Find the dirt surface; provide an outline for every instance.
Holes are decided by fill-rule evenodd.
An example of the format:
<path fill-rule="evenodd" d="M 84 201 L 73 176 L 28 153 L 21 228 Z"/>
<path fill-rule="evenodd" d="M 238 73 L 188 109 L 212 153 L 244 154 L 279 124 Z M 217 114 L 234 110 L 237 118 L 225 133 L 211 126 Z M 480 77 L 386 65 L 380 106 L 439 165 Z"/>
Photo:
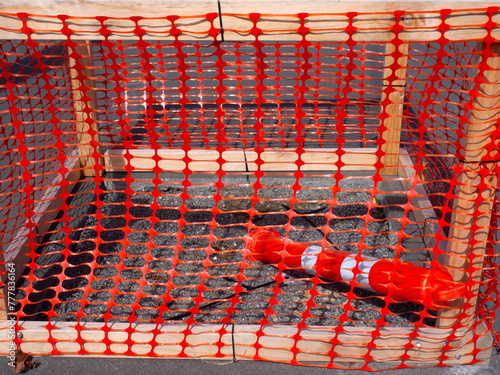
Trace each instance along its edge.
<path fill-rule="evenodd" d="M 257 186 L 255 176 L 225 175 L 220 183 L 214 174 L 194 174 L 189 176 L 189 186 L 184 187 L 184 175 L 176 173 L 161 173 L 157 187 L 152 183 L 154 175 L 108 173 L 103 178 L 82 180 L 67 201 L 68 209 L 37 251 L 35 262 L 39 268 L 29 270 L 36 278 L 31 285 L 35 291 L 23 303 L 23 311 L 35 320 L 75 321 L 79 312 L 83 313 L 80 321 L 95 321 L 126 322 L 131 318 L 148 321 L 160 318 L 165 321 L 182 321 L 192 317 L 197 322 L 218 322 L 229 317 L 231 321 L 241 323 L 261 323 L 265 318 L 271 324 L 298 323 L 304 321 L 307 326 L 337 326 L 344 315 L 348 318 L 344 325 L 375 326 L 382 320 L 387 324 L 407 326 L 420 319 L 418 314 L 424 307 L 413 303 L 389 303 L 390 314 L 383 317 L 380 311 L 387 304 L 379 295 L 356 287 L 348 299 L 350 287 L 343 283 L 314 279 L 294 271 L 281 272 L 276 266 L 249 262 L 245 257 L 245 236 L 255 227 L 273 227 L 282 235 L 296 242 L 317 243 L 325 239 L 328 247 L 355 253 L 359 252 L 359 243 L 364 244 L 363 255 L 378 258 L 394 258 L 401 224 L 397 219 L 406 214 L 399 205 L 367 206 L 374 199 L 369 191 L 375 185 L 369 176 L 349 176 L 337 182 L 341 190 L 335 196 L 338 205 L 331 206 L 332 188 L 337 183 L 332 176 L 304 176 L 297 182 L 293 175 L 283 174 L 262 176 Z M 406 260 L 430 259 L 419 238 L 405 244 L 409 251 L 399 255 Z M 386 201 L 393 196 L 405 199 L 404 195 L 391 192 L 391 186 L 383 186 Z M 416 226 L 408 223 L 404 231 L 412 236 L 419 232 Z M 55 294 L 54 286 L 61 286 L 66 290 Z M 365 225 L 365 216 L 368 212 L 372 220 Z M 25 297 L 24 289 L 19 289 L 18 298 Z M 369 233 L 363 237 L 361 231 L 364 227 Z M 394 181 L 392 190 L 401 190 Z M 25 278 L 23 287 L 30 283 Z"/>

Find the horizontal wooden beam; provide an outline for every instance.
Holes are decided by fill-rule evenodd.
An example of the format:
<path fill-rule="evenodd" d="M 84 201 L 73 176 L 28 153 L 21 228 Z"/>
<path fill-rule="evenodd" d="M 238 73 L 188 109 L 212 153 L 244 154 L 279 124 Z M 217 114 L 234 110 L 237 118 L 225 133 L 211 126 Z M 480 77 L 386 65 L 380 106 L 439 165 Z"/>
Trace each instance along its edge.
<path fill-rule="evenodd" d="M 253 25 L 248 16 L 251 12 L 261 14 L 257 27 L 264 32 L 258 37 L 262 40 L 302 40 L 296 30 L 301 26 L 297 14 L 308 13 L 305 25 L 309 30 L 307 40 L 341 42 L 349 38 L 346 28 L 348 24 L 347 12 L 363 13 L 353 18 L 354 33 L 353 40 L 360 41 L 385 42 L 394 39 L 393 27 L 396 19 L 390 13 L 401 10 L 409 12 L 399 20 L 402 27 L 399 37 L 406 41 L 432 41 L 441 37 L 441 16 L 433 12 L 443 9 L 457 10 L 445 19 L 450 27 L 443 36 L 450 40 L 463 40 L 482 39 L 488 34 L 484 25 L 488 19 L 488 13 L 483 10 L 469 10 L 497 6 L 499 2 L 489 1 L 355 1 L 347 0 L 333 1 L 327 0 L 315 1 L 313 7 L 308 0 L 265 1 L 222 0 L 221 5 L 225 40 L 241 40 L 252 41 L 256 38 L 250 31 Z M 68 28 L 72 30 L 71 40 L 104 40 L 100 32 L 102 24 L 93 18 L 99 16 L 114 17 L 104 23 L 110 32 L 109 39 L 139 39 L 134 32 L 136 25 L 132 20 L 118 19 L 138 16 L 155 18 L 140 21 L 139 25 L 147 31 L 142 38 L 153 40 L 172 39 L 171 22 L 165 16 L 172 15 L 182 16 L 174 23 L 180 30 L 182 39 L 209 39 L 210 22 L 202 16 L 208 13 L 218 13 L 217 1 L 190 0 L 176 1 L 146 0 L 142 1 L 128 0 L 87 0 L 75 1 L 53 0 L 20 0 L 13 2 L 9 0 L 0 0 L 0 13 L 7 13 L 0 17 L 0 39 L 22 39 L 28 36 L 21 31 L 22 23 L 15 14 L 22 12 L 30 14 L 28 26 L 32 30 L 31 39 L 68 39 L 61 31 L 63 20 L 49 16 L 66 15 L 77 17 L 67 21 Z M 500 26 L 491 32 L 494 37 L 500 38 Z M 494 16 L 494 22 L 500 22 L 500 14 Z M 214 27 L 219 28 L 219 20 L 214 19 Z"/>
<path fill-rule="evenodd" d="M 199 0 L 94 0 L 15 0 L 0 0 L 0 11 L 11 13 L 24 12 L 34 14 L 58 15 L 62 14 L 80 17 L 107 16 L 112 17 L 129 17 L 134 16 L 159 17 L 170 14 L 198 15 L 212 12 L 218 13 L 217 1 Z M 275 14 L 312 13 L 379 12 L 392 12 L 397 10 L 418 11 L 434 11 L 442 9 L 474 9 L 492 6 L 498 6 L 498 2 L 481 0 L 471 1 L 459 0 L 455 1 L 445 0 L 426 1 L 410 0 L 403 1 L 391 0 L 338 0 L 334 2 L 327 0 L 319 0 L 314 2 L 314 8 L 309 0 L 285 0 L 277 1 L 255 0 L 251 2 L 244 0 L 221 0 L 221 6 L 223 13 L 230 13 L 246 14 L 250 13 Z"/>
<path fill-rule="evenodd" d="M 187 161 L 189 170 L 197 172 L 214 172 L 220 169 L 227 172 L 252 172 L 258 170 L 258 163 L 262 163 L 260 170 L 265 171 L 296 171 L 298 167 L 296 163 L 299 159 L 299 155 L 295 149 L 265 149 L 260 154 L 259 159 L 256 151 L 246 150 L 223 151 L 221 157 L 223 162 L 219 164 L 219 152 L 215 150 L 192 150 L 188 152 L 189 160 L 185 160 L 185 151 L 178 149 L 158 149 L 156 153 L 158 160 L 158 167 L 165 171 L 184 171 Z M 149 149 L 137 149 L 133 150 L 117 149 L 110 149 L 104 152 L 106 171 L 125 171 L 128 163 L 137 171 L 151 171 L 156 167 L 155 150 Z M 300 157 L 303 164 L 301 171 L 334 171 L 338 169 L 338 149 L 306 149 Z M 340 160 L 344 164 L 340 170 L 374 170 L 377 159 L 375 148 L 345 148 Z"/>
<path fill-rule="evenodd" d="M 312 327 L 300 329 L 292 325 L 254 325 L 236 324 L 233 331 L 232 325 L 210 324 L 188 325 L 184 323 L 162 324 L 158 325 L 147 323 L 110 323 L 106 335 L 103 330 L 104 323 L 80 323 L 81 330 L 76 329 L 76 322 L 60 322 L 52 323 L 53 329 L 49 330 L 45 327 L 47 322 L 26 321 L 19 323 L 24 340 L 20 345 L 24 352 L 36 355 L 52 353 L 53 349 L 67 355 L 76 355 L 81 348 L 77 340 L 83 340 L 83 349 L 95 355 L 103 354 L 108 349 L 115 355 L 122 355 L 130 349 L 135 355 L 146 355 L 151 352 L 160 357 L 178 357 L 183 354 L 190 358 L 216 359 L 233 358 L 233 339 L 235 352 L 237 359 L 251 359 L 257 355 L 263 360 L 278 361 L 289 361 L 293 359 L 293 347 L 299 350 L 295 358 L 298 362 L 307 362 L 330 361 L 332 350 L 336 355 L 333 362 L 364 362 L 365 355 L 369 352 L 375 362 L 400 362 L 403 355 L 407 356 L 406 365 L 437 364 L 443 359 L 445 364 L 453 364 L 468 363 L 476 358 L 485 360 L 489 357 L 493 338 L 483 323 L 478 324 L 475 331 L 471 330 L 459 339 L 448 341 L 454 330 L 428 327 L 415 328 L 411 327 L 378 327 L 377 336 L 373 337 L 374 328 L 362 327 Z M 0 322 L 0 354 L 6 354 L 8 346 L 8 322 Z M 112 342 L 108 347 L 104 343 L 104 334 Z M 220 350 L 221 356 L 216 357 L 218 350 L 218 342 L 223 343 Z M 55 348 L 48 342 L 49 336 L 55 340 Z M 160 332 L 155 336 L 153 331 L 156 327 Z M 156 344 L 150 345 L 154 338 Z M 184 339 L 187 347 L 182 346 Z M 474 342 L 474 333 L 478 341 Z M 366 346 L 370 343 L 371 350 Z M 474 351 L 480 349 L 479 354 Z"/>

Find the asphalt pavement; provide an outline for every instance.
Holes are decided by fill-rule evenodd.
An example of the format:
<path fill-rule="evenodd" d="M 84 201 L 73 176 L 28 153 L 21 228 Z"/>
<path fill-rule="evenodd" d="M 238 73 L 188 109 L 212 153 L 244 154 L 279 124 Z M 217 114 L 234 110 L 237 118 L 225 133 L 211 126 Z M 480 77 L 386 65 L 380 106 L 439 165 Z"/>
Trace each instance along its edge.
<path fill-rule="evenodd" d="M 67 375 L 71 374 L 88 375 L 153 375 L 157 374 L 166 375 L 261 375 L 265 374 L 280 375 L 365 375 L 381 373 L 389 375 L 500 375 L 500 355 L 496 355 L 490 360 L 488 365 L 466 365 L 451 367 L 413 368 L 386 370 L 379 372 L 373 372 L 301 366 L 294 366 L 286 364 L 244 360 L 233 363 L 229 361 L 204 361 L 197 359 L 172 359 L 140 358 L 94 358 L 89 356 L 73 357 L 43 356 L 34 357 L 38 367 L 25 373 L 29 375 Z M 0 367 L 0 374 L 15 373 L 5 365 Z"/>

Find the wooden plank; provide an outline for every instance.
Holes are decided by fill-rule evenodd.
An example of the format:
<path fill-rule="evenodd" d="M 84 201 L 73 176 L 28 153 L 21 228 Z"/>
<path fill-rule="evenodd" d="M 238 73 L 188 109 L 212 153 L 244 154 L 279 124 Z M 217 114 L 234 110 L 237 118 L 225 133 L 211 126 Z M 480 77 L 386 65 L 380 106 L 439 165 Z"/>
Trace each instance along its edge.
<path fill-rule="evenodd" d="M 5 290 L 5 288 L 0 288 L 0 294 L 1 292 L 0 299 L 0 321 L 5 321 L 7 318 L 7 309 L 8 303 L 7 305 L 8 298 L 8 294 Z M 5 269 L 5 266 L 3 263 L 2 271 L 6 270 Z"/>
<path fill-rule="evenodd" d="M 214 150 L 192 150 L 188 152 L 190 170 L 198 172 L 205 171 L 216 171 L 220 169 L 229 172 L 252 172 L 257 170 L 257 155 L 255 151 L 234 150 L 222 152 L 222 158 L 225 162 L 220 165 L 217 161 L 220 154 Z M 121 149 L 109 149 L 104 152 L 106 171 L 124 171 L 128 160 L 125 156 L 130 157 L 130 165 L 137 170 L 145 171 L 154 169 L 156 163 L 153 159 L 156 150 L 146 149 L 125 150 Z M 295 163 L 298 159 L 298 153 L 293 149 L 264 149 L 260 156 L 262 162 L 261 171 L 294 171 L 298 168 Z M 306 149 L 300 157 L 305 164 L 300 168 L 304 171 L 332 171 L 337 170 L 338 157 L 337 149 Z M 375 148 L 345 148 L 341 160 L 345 165 L 341 170 L 374 170 L 377 159 Z M 186 166 L 184 159 L 185 151 L 178 149 L 160 149 L 156 151 L 159 157 L 158 166 L 161 170 L 176 171 L 183 171 Z"/>
<path fill-rule="evenodd" d="M 59 198 L 62 193 L 62 188 L 60 184 L 62 180 L 62 174 L 56 173 L 53 181 L 45 190 L 40 200 L 36 205 L 34 209 L 34 214 L 31 219 L 37 234 L 33 241 L 40 243 L 54 222 L 58 214 L 63 201 Z M 31 247 L 28 243 L 29 239 L 29 227 L 23 226 L 18 230 L 13 239 L 6 248 L 0 251 L 0 261 L 4 271 L 6 263 L 15 262 L 16 285 L 26 266 L 30 261 L 27 255 L 31 252 Z M 63 178 L 70 183 L 66 188 L 66 193 L 70 193 L 74 187 L 72 183 L 78 181 L 81 175 L 79 168 L 79 163 L 78 152 L 75 150 L 69 154 L 63 165 L 68 171 Z M 4 298 L 0 298 L 3 302 L 0 306 L 0 320 L 6 318 L 6 314 L 1 314 L 8 304 Z M 1 276 L 2 284 L 6 284 L 7 274 Z M 2 287 L 3 294 L 7 299 L 7 286 Z"/>
<path fill-rule="evenodd" d="M 453 364 L 467 363 L 476 356 L 485 359 L 485 352 L 491 348 L 492 336 L 484 323 L 480 323 L 475 329 L 461 335 L 462 338 L 448 342 L 449 336 L 453 333 L 452 329 L 422 327 L 417 329 L 410 327 L 382 327 L 378 329 L 366 327 L 312 327 L 300 329 L 292 325 L 281 326 L 236 324 L 232 335 L 232 325 L 214 324 L 198 324 L 189 326 L 184 323 L 167 324 L 135 323 L 113 323 L 108 326 L 107 336 L 117 350 L 115 357 L 125 352 L 129 345 L 132 352 L 138 355 L 145 355 L 152 350 L 160 357 L 177 358 L 183 353 L 192 358 L 214 359 L 219 360 L 233 357 L 232 345 L 234 340 L 235 351 L 238 359 L 251 359 L 255 354 L 264 359 L 286 361 L 294 358 L 291 349 L 296 345 L 302 352 L 295 358 L 303 362 L 311 362 L 329 360 L 332 351 L 338 355 L 334 357 L 334 362 L 350 362 L 363 361 L 368 351 L 367 343 L 373 344 L 370 354 L 376 362 L 394 362 L 406 352 L 411 362 L 422 364 L 433 362 L 437 363 L 443 358 Z M 77 331 L 75 322 L 55 322 L 51 331 L 46 328 L 47 322 L 20 321 L 21 331 L 24 338 L 21 348 L 26 352 L 32 354 L 50 354 L 53 348 L 47 341 L 51 335 L 57 342 L 57 349 L 65 356 L 75 356 L 80 348 L 75 342 L 79 335 L 84 341 L 85 349 L 92 352 L 91 356 L 101 356 L 107 347 L 102 341 L 104 336 L 102 330 L 104 323 L 90 323 L 80 322 L 81 331 Z M 0 354 L 5 354 L 7 339 L 7 322 L 0 322 Z M 221 351 L 222 357 L 216 357 L 218 341 L 222 344 Z M 474 343 L 474 332 L 482 342 Z M 472 346 L 482 351 L 473 355 Z M 188 345 L 183 351 L 182 343 L 184 339 Z M 158 327 L 159 333 L 154 336 L 152 331 Z M 377 338 L 372 336 L 377 330 Z M 150 341 L 155 338 L 154 346 Z M 444 353 L 445 346 L 448 351 Z"/>
<path fill-rule="evenodd" d="M 24 12 L 34 14 L 42 14 L 55 15 L 62 14 L 81 17 L 101 16 L 118 17 L 128 17 L 140 15 L 147 17 L 161 17 L 168 14 L 185 14 L 194 15 L 218 12 L 217 4 L 212 1 L 200 0 L 144 0 L 140 2 L 133 0 L 83 0 L 75 1 L 53 0 L 18 0 L 14 2 L 7 0 L 0 0 L 0 11 L 13 13 Z M 337 0 L 334 4 L 326 0 L 315 1 L 315 8 L 311 10 L 311 3 L 306 0 L 296 0 L 274 1 L 256 0 L 250 3 L 244 0 L 224 0 L 221 4 L 223 13 L 231 13 L 246 14 L 250 13 L 277 14 L 311 13 L 312 10 L 323 13 L 368 12 L 391 12 L 399 10 L 416 11 L 435 11 L 443 9 L 468 9 L 485 8 L 491 6 L 498 6 L 497 2 L 484 0 L 468 1 L 454 1 L 444 0 L 428 1 L 408 0 L 404 1 L 390 0 L 363 0 L 359 1 L 345 0 Z"/>
<path fill-rule="evenodd" d="M 452 40 L 482 39 L 488 34 L 485 26 L 486 11 L 470 11 L 470 9 L 485 8 L 499 5 L 494 1 L 405 1 L 353 1 L 347 0 L 333 1 L 325 0 L 315 1 L 314 6 L 307 0 L 263 1 L 225 0 L 221 1 L 225 40 L 240 40 L 253 41 L 254 37 L 250 31 L 252 24 L 247 17 L 240 16 L 252 13 L 261 13 L 258 27 L 264 31 L 260 40 L 299 40 L 300 36 L 296 31 L 301 24 L 296 15 L 300 13 L 310 13 L 305 25 L 310 29 L 308 40 L 337 42 L 346 41 L 349 37 L 345 30 L 347 23 L 346 12 L 372 13 L 355 16 L 353 25 L 356 29 L 354 36 L 355 41 L 371 41 L 386 42 L 393 39 L 394 16 L 374 14 L 402 10 L 409 12 L 402 21 L 411 20 L 418 27 L 406 27 L 399 36 L 406 41 L 424 41 L 437 40 L 441 35 L 439 28 L 441 17 L 433 12 L 443 9 L 465 10 L 447 17 L 451 28 L 445 32 L 445 38 Z M 174 39 L 170 34 L 171 22 L 166 16 L 179 15 L 184 17 L 174 22 L 182 31 L 181 38 L 189 39 L 210 38 L 207 34 L 212 24 L 207 20 L 194 21 L 192 17 L 212 13 L 218 13 L 217 2 L 202 0 L 163 1 L 157 0 L 146 0 L 138 2 L 133 0 L 82 0 L 78 1 L 48 0 L 18 0 L 14 2 L 7 0 L 0 0 L 0 12 L 12 14 L 22 12 L 31 13 L 29 26 L 34 32 L 29 36 L 33 39 L 68 39 L 60 31 L 63 26 L 61 19 L 42 16 L 63 14 L 80 18 L 69 20 L 68 25 L 72 30 L 71 40 L 93 40 L 104 39 L 99 33 L 101 26 L 100 22 L 85 17 L 105 16 L 110 17 L 129 17 L 134 16 L 153 17 L 157 19 L 139 22 L 147 31 L 142 38 L 151 40 Z M 130 20 L 112 19 L 106 21 L 106 26 L 111 32 L 110 39 L 139 39 L 134 31 L 136 24 Z M 17 17 L 3 16 L 0 20 L 0 39 L 20 39 L 27 37 L 21 30 L 22 24 Z M 500 36 L 500 28 L 496 26 L 491 33 L 495 37 Z M 219 20 L 215 19 L 214 26 L 219 27 Z M 498 22 L 499 14 L 493 21 Z"/>
<path fill-rule="evenodd" d="M 68 48 L 69 58 L 70 72 L 73 94 L 73 104 L 75 109 L 76 125 L 78 140 L 80 147 L 80 164 L 83 176 L 95 176 L 96 172 L 94 168 L 96 161 L 92 155 L 95 151 L 100 154 L 100 141 L 98 125 L 98 115 L 96 111 L 98 108 L 95 89 L 93 61 L 90 41 L 86 41 L 85 44 L 77 46 L 74 49 Z M 97 142 L 98 146 L 94 148 L 91 144 L 92 137 L 89 133 L 90 128 L 96 133 L 93 138 Z M 80 64 L 87 68 L 76 67 L 75 53 L 79 57 L 78 59 Z M 88 87 L 85 92 L 81 91 L 82 86 Z M 99 161 L 102 166 L 103 161 L 101 157 Z M 90 118 L 90 126 L 87 120 Z"/>
<path fill-rule="evenodd" d="M 398 49 L 402 56 L 398 58 L 397 69 L 393 70 L 390 66 L 396 62 L 393 55 L 396 50 L 396 46 L 389 42 L 386 47 L 386 51 L 382 99 L 381 98 L 382 110 L 389 116 L 384 119 L 383 125 L 388 129 L 381 133 L 381 137 L 385 142 L 382 146 L 382 150 L 384 154 L 381 159 L 383 166 L 379 173 L 383 175 L 396 175 L 398 171 L 397 166 L 398 168 L 403 107 L 405 97 L 406 73 L 408 59 L 409 45 L 408 43 L 400 45 Z M 384 106 L 384 102 L 388 96 L 390 104 Z M 387 95 L 389 89 L 394 89 Z"/>
<path fill-rule="evenodd" d="M 458 323 L 465 327 L 470 327 L 474 317 L 481 278 L 485 251 L 487 244 L 495 191 L 498 184 L 498 177 L 494 171 L 495 163 L 484 164 L 476 163 L 484 158 L 490 160 L 498 159 L 498 150 L 489 154 L 487 147 L 494 139 L 494 132 L 498 127 L 497 121 L 500 117 L 500 42 L 489 45 L 493 54 L 487 61 L 489 68 L 482 73 L 483 83 L 478 86 L 478 94 L 474 99 L 473 108 L 469 113 L 468 123 L 463 124 L 465 137 L 462 142 L 463 146 L 463 166 L 465 170 L 457 175 L 457 185 L 454 190 L 455 197 L 453 203 L 449 236 L 445 252 L 444 264 L 457 282 L 465 282 L 470 278 L 475 281 L 471 291 L 467 297 L 470 307 L 464 311 L 463 306 L 465 299 L 459 300 L 441 313 L 439 323 L 441 327 L 449 327 Z M 465 311 L 465 317 L 458 321 L 458 316 Z M 468 268 L 472 266 L 474 270 L 471 274 Z M 477 242 L 470 246 L 472 238 Z M 484 200 L 478 203 L 480 197 Z M 487 48 L 483 43 L 482 49 Z M 485 169 L 488 173 L 484 175 Z M 484 184 L 478 187 L 480 183 Z"/>

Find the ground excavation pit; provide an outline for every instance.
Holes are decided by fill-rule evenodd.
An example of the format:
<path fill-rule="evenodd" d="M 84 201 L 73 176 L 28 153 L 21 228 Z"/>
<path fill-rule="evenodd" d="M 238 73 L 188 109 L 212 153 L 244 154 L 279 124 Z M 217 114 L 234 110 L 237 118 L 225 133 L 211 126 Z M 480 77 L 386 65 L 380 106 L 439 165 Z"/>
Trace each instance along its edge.
<path fill-rule="evenodd" d="M 82 179 L 66 202 L 68 207 L 36 250 L 35 268 L 28 267 L 17 291 L 18 307 L 26 315 L 22 320 L 102 322 L 154 321 L 176 322 L 190 320 L 199 323 L 233 322 L 247 324 L 295 324 L 303 322 L 308 326 L 335 326 L 342 325 L 375 327 L 379 325 L 410 326 L 422 319 L 431 326 L 434 322 L 422 306 L 414 303 L 386 303 L 383 296 L 338 282 L 316 279 L 293 271 L 281 273 L 278 267 L 245 260 L 245 237 L 253 228 L 270 226 L 293 241 L 322 244 L 358 254 L 360 244 L 364 245 L 363 255 L 379 258 L 394 258 L 417 263 L 431 260 L 431 254 L 425 246 L 411 211 L 406 212 L 401 206 L 409 201 L 396 180 L 382 180 L 377 188 L 383 193 L 374 198 L 369 190 L 374 187 L 373 178 L 359 173 L 352 173 L 337 181 L 330 175 L 306 175 L 296 182 L 294 175 L 277 173 L 261 176 L 256 186 L 257 178 L 250 174 L 226 174 L 219 183 L 217 175 L 202 173 L 188 176 L 189 187 L 185 188 L 185 176 L 180 173 L 160 173 L 156 180 L 154 173 L 134 173 L 106 173 L 103 177 Z M 409 219 L 403 230 L 404 238 L 398 238 L 402 217 Z M 393 248 L 399 242 L 405 251 L 398 254 Z M 330 205 L 335 185 L 337 206 Z"/>

